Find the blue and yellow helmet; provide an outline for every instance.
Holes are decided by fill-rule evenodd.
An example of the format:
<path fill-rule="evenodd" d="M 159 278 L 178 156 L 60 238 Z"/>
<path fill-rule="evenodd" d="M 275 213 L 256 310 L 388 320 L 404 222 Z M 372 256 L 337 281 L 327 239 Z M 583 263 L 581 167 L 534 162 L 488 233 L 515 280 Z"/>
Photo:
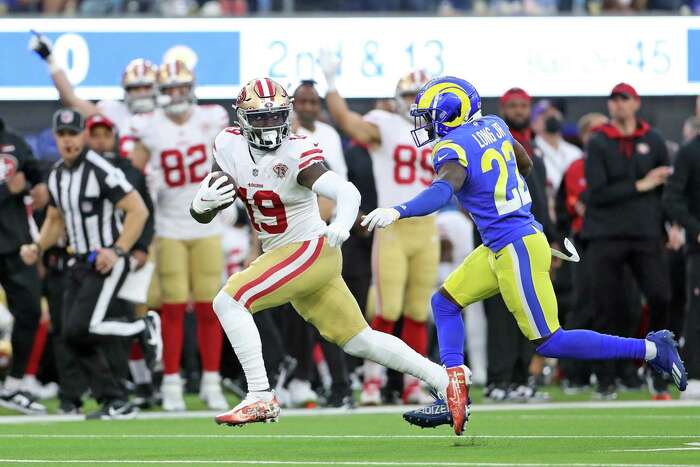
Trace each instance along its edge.
<path fill-rule="evenodd" d="M 444 137 L 451 131 L 465 123 L 472 121 L 481 117 L 481 99 L 475 87 L 464 79 L 448 76 L 431 79 L 419 92 L 411 109 L 411 114 L 414 118 L 415 129 L 411 132 L 416 146 L 420 147 L 440 137 Z"/>

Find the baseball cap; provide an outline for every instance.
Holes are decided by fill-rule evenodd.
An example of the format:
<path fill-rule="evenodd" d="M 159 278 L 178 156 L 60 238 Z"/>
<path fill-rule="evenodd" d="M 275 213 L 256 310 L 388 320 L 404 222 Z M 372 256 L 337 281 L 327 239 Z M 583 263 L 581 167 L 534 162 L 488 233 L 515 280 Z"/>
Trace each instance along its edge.
<path fill-rule="evenodd" d="M 95 114 L 87 118 L 85 125 L 88 131 L 91 131 L 93 127 L 98 125 L 102 125 L 113 131 L 115 130 L 115 126 L 113 122 L 109 119 L 103 115 Z"/>
<path fill-rule="evenodd" d="M 52 127 L 54 132 L 57 132 L 61 130 L 70 130 L 79 133 L 83 131 L 85 127 L 85 123 L 81 114 L 73 109 L 63 108 L 55 112 L 52 119 Z"/>
<path fill-rule="evenodd" d="M 531 101 L 531 97 L 526 91 L 518 87 L 514 87 L 507 90 L 500 98 L 500 104 L 503 105 L 513 99 L 520 99 L 528 101 Z"/>
<path fill-rule="evenodd" d="M 612 98 L 619 95 L 624 96 L 638 100 L 641 98 L 634 87 L 627 83 L 621 82 L 614 86 L 611 92 L 609 97 Z"/>

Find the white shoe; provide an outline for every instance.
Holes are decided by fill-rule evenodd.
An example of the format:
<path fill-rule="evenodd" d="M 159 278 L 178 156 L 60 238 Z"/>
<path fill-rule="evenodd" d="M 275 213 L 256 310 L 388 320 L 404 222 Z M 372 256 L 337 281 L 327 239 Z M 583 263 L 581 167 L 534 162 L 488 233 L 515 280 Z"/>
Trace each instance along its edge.
<path fill-rule="evenodd" d="M 283 388 L 278 388 L 280 389 L 275 389 L 275 394 L 280 406 L 283 408 L 288 408 L 292 407 L 291 395 L 287 389 Z"/>
<path fill-rule="evenodd" d="M 381 380 L 377 379 L 370 379 L 364 382 L 362 390 L 360 397 L 360 404 L 364 406 L 371 405 L 379 405 L 382 403 L 381 390 L 382 384 Z"/>
<path fill-rule="evenodd" d="M 223 394 L 220 375 L 216 372 L 204 372 L 202 377 L 199 396 L 207 405 L 210 410 L 228 410 L 229 406 L 227 401 Z"/>
<path fill-rule="evenodd" d="M 404 388 L 402 398 L 404 404 L 417 404 L 422 405 L 431 404 L 436 400 L 429 392 L 419 379 L 410 375 L 404 375 Z"/>
<path fill-rule="evenodd" d="M 183 389 L 181 380 L 179 374 L 174 374 L 172 375 L 164 375 L 163 382 L 161 388 L 163 402 L 162 405 L 164 411 L 185 411 L 186 407 L 183 395 Z"/>
<path fill-rule="evenodd" d="M 685 391 L 680 392 L 680 399 L 685 400 L 695 400 L 700 399 L 700 380 L 696 379 L 689 380 Z"/>
<path fill-rule="evenodd" d="M 312 404 L 316 404 L 319 396 L 312 390 L 310 382 L 297 379 L 293 379 L 288 383 L 288 388 L 292 405 L 302 407 Z"/>
<path fill-rule="evenodd" d="M 59 389 L 59 387 L 56 383 L 52 382 L 43 385 L 38 381 L 34 375 L 25 375 L 22 381 L 22 390 L 29 393 L 36 398 L 42 400 L 51 399 L 57 397 Z"/>

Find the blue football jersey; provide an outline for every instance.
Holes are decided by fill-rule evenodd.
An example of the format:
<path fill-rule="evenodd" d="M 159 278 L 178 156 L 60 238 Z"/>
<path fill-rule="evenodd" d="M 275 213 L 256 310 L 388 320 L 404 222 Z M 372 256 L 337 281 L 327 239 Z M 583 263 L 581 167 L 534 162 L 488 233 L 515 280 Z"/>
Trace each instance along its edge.
<path fill-rule="evenodd" d="M 514 140 L 503 120 L 495 115 L 489 115 L 470 123 L 465 124 L 454 130 L 435 145 L 432 155 L 433 166 L 436 173 L 446 161 L 454 161 L 460 164 L 467 173 L 465 183 L 455 195 L 464 209 L 470 213 L 479 231 L 485 246 L 495 252 L 521 237 L 534 233 L 534 228 L 542 231 L 542 226 L 536 222 L 530 211 L 531 205 L 531 197 L 524 179 L 518 172 L 514 147 Z"/>

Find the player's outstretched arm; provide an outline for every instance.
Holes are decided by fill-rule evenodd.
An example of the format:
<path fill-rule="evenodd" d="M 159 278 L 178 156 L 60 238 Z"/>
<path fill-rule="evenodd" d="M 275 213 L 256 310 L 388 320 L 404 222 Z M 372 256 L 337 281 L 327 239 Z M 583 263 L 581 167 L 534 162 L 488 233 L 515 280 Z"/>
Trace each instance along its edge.
<path fill-rule="evenodd" d="M 364 217 L 361 225 L 366 226 L 368 230 L 386 227 L 401 218 L 423 216 L 433 213 L 447 204 L 455 192 L 460 190 L 466 179 L 466 172 L 463 166 L 457 162 L 447 161 L 439 168 L 438 176 L 431 186 L 420 193 L 410 201 L 392 208 L 378 208 Z"/>
<path fill-rule="evenodd" d="M 101 113 L 97 106 L 91 102 L 80 98 L 75 94 L 74 89 L 67 77 L 64 70 L 56 63 L 52 55 L 52 44 L 49 39 L 33 30 L 29 44 L 29 48 L 38 54 L 40 58 L 46 62 L 51 78 L 59 94 L 59 96 L 64 106 L 74 108 L 85 116 Z"/>
<path fill-rule="evenodd" d="M 338 247 L 349 237 L 349 233 L 357 218 L 361 199 L 361 195 L 355 186 L 327 168 L 322 163 L 316 163 L 301 171 L 297 177 L 298 183 L 310 189 L 319 195 L 332 200 L 336 202 L 336 218 L 327 228 L 325 235 L 331 247 Z"/>
<path fill-rule="evenodd" d="M 335 85 L 335 77 L 340 64 L 336 56 L 331 52 L 323 49 L 320 54 L 319 59 L 327 85 L 326 103 L 328 110 L 336 124 L 342 129 L 342 131 L 353 139 L 363 144 L 380 143 L 381 139 L 379 130 L 376 125 L 363 119 L 359 113 L 350 110 L 345 100 L 338 92 Z"/>
<path fill-rule="evenodd" d="M 514 140 L 514 147 L 516 159 L 517 167 L 520 174 L 526 177 L 530 172 L 533 166 L 533 163 L 525 148 L 521 145 L 518 141 Z"/>

